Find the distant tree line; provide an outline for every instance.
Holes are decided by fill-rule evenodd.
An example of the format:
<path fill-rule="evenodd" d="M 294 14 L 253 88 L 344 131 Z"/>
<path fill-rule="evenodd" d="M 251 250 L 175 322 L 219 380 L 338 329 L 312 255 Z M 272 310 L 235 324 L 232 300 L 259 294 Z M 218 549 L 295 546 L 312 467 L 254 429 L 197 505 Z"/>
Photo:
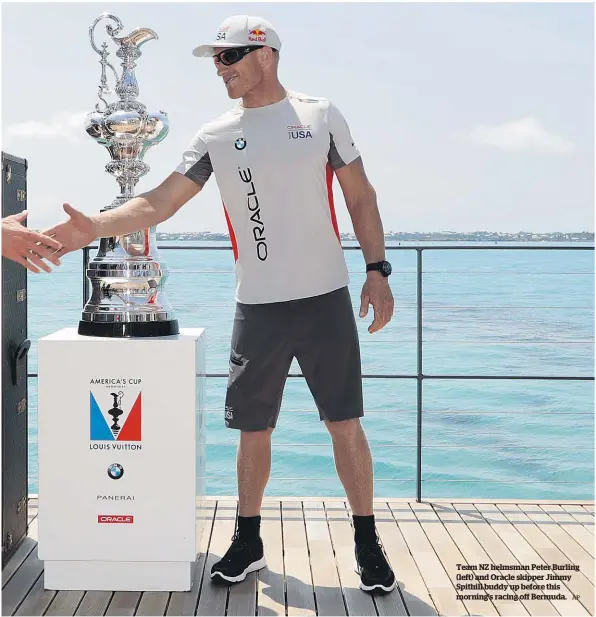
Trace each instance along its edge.
<path fill-rule="evenodd" d="M 559 232 L 538 233 L 521 231 L 516 233 L 483 231 L 473 232 L 462 232 L 446 231 L 444 232 L 389 232 L 385 234 L 385 239 L 389 241 L 476 241 L 487 242 L 491 241 L 510 242 L 520 241 L 537 242 L 572 242 L 576 241 L 587 242 L 594 242 L 594 233 L 586 231 L 569 233 Z M 231 241 L 227 233 L 204 231 L 202 232 L 157 232 L 157 241 Z M 342 241 L 357 241 L 356 236 L 352 233 L 341 233 L 340 236 Z"/>

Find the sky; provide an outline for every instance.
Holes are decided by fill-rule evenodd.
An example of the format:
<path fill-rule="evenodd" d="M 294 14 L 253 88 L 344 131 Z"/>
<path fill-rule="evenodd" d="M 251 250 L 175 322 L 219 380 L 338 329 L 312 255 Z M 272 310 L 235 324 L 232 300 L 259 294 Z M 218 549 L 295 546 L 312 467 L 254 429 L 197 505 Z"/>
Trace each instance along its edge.
<path fill-rule="evenodd" d="M 110 159 L 107 150 L 85 134 L 84 117 L 95 108 L 100 77 L 99 57 L 89 45 L 88 28 L 103 11 L 120 17 L 125 35 L 138 26 L 152 28 L 160 38 L 144 44 L 136 69 L 140 90 L 139 100 L 151 111 L 165 110 L 170 122 L 169 135 L 144 156 L 151 171 L 137 183 L 136 194 L 154 188 L 174 170 L 196 130 L 233 106 L 211 60 L 192 57 L 194 46 L 211 41 L 224 18 L 236 14 L 260 15 L 274 24 L 282 40 L 280 79 L 285 88 L 331 99 L 346 117 L 377 197 L 385 232 L 444 231 L 558 232 L 594 231 L 594 7 L 586 3 L 440 3 L 28 3 L 2 4 L 2 150 L 27 159 L 29 226 L 43 228 L 62 220 L 64 201 L 89 214 L 96 213 L 119 194 L 118 182 L 103 169 Z M 158 227 L 158 231 L 228 231 L 218 190 L 213 176 L 200 194 Z M 340 232 L 354 231 L 337 179 L 333 185 Z M 120 70 L 115 46 L 101 25 L 95 30 L 99 41 L 108 40 L 109 59 Z"/>

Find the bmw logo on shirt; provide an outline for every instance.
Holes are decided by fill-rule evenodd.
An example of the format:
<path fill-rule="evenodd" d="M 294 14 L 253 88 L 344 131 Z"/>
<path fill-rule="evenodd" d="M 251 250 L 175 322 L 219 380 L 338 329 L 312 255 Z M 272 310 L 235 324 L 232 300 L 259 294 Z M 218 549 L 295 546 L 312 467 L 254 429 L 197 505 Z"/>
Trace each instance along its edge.
<path fill-rule="evenodd" d="M 246 146 L 246 140 L 243 138 L 238 138 L 235 142 L 235 148 L 238 150 L 243 150 Z"/>
<path fill-rule="evenodd" d="M 109 477 L 116 480 L 121 478 L 123 475 L 123 471 L 124 473 L 123 467 L 119 464 L 113 464 L 108 467 L 108 468 L 107 472 Z"/>

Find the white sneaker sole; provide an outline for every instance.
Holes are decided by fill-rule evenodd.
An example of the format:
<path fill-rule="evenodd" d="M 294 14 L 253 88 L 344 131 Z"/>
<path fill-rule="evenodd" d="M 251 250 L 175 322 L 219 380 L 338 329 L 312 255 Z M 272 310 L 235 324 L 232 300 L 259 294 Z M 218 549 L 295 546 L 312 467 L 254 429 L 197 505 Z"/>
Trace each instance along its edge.
<path fill-rule="evenodd" d="M 380 584 L 369 586 L 365 585 L 361 582 L 359 586 L 361 590 L 368 592 L 372 592 L 376 590 L 382 590 L 388 593 L 395 589 L 396 585 L 396 581 L 394 581 L 392 585 L 387 587 Z"/>
<path fill-rule="evenodd" d="M 244 580 L 248 574 L 259 570 L 267 566 L 265 555 L 261 559 L 252 563 L 239 575 L 234 577 L 226 575 L 218 571 L 211 573 L 211 579 L 217 577 L 231 583 L 240 582 Z"/>
<path fill-rule="evenodd" d="M 361 581 L 359 586 L 362 591 L 371 592 L 377 590 L 381 590 L 387 593 L 391 591 L 396 588 L 397 583 L 397 579 L 395 578 L 393 583 L 389 586 L 385 586 L 380 584 L 370 586 L 366 585 Z M 360 571 L 356 563 L 354 567 L 355 572 L 360 576 Z"/>

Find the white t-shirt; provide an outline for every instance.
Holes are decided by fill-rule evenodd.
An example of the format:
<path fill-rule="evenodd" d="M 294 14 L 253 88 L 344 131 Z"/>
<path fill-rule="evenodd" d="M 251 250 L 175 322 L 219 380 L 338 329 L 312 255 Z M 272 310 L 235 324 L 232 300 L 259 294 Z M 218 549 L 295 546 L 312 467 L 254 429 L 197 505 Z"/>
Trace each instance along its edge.
<path fill-rule="evenodd" d="M 333 170 L 348 164 L 359 156 L 345 119 L 330 100 L 289 92 L 282 101 L 265 107 L 245 108 L 240 104 L 217 119 L 203 126 L 194 137 L 181 162 L 175 170 L 203 186 L 213 171 L 221 194 L 236 264 L 236 301 L 253 304 L 292 300 L 320 295 L 348 285 L 349 278 L 337 227 L 332 190 Z"/>

